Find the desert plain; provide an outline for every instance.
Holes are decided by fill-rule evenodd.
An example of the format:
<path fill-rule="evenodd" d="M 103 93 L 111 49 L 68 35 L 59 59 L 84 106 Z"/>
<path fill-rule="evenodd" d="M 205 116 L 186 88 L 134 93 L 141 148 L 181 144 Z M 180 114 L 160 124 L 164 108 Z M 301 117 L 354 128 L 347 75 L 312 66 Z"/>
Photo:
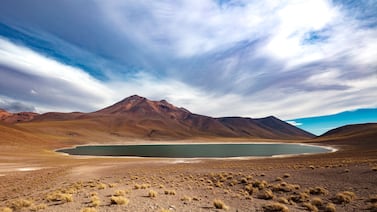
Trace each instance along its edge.
<path fill-rule="evenodd" d="M 0 211 L 180 211 L 377 211 L 377 124 L 363 124 L 346 126 L 330 131 L 322 136 L 304 139 L 281 139 L 206 135 L 198 135 L 191 137 L 179 137 L 163 135 L 154 137 L 140 137 L 137 129 L 132 129 L 136 134 L 125 134 L 113 133 L 113 129 L 105 129 L 96 124 L 102 121 L 81 119 L 78 122 L 70 120 L 5 123 L 0 124 Z M 203 143 L 230 142 L 245 143 L 252 142 L 306 143 L 334 148 L 336 151 L 328 153 L 282 157 L 271 157 L 240 159 L 192 159 L 71 156 L 55 152 L 56 149 L 88 144 L 139 144 L 162 143 Z"/>

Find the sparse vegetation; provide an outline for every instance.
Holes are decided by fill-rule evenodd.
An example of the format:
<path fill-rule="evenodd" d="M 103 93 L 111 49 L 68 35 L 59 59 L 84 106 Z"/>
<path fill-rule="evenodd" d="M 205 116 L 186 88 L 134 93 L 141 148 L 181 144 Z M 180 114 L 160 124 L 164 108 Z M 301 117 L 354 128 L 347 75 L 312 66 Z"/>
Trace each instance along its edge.
<path fill-rule="evenodd" d="M 111 204 L 122 205 L 127 205 L 129 202 L 130 201 L 126 198 L 121 196 L 115 197 L 117 196 L 112 196 L 110 200 L 111 200 Z"/>
<path fill-rule="evenodd" d="M 258 194 L 258 198 L 261 199 L 270 200 L 274 198 L 274 194 L 273 193 L 270 189 L 265 189 L 267 190 L 260 191 L 262 192 Z"/>
<path fill-rule="evenodd" d="M 334 199 L 334 202 L 338 204 L 350 203 L 351 201 L 355 199 L 356 196 L 353 192 L 349 191 L 343 191 L 345 192 L 341 192 L 337 193 Z"/>
<path fill-rule="evenodd" d="M 309 193 L 313 195 L 326 195 L 328 194 L 328 190 L 322 187 L 318 186 L 317 187 L 311 188 L 309 188 Z"/>
<path fill-rule="evenodd" d="M 45 204 L 39 204 L 37 205 L 33 205 L 30 207 L 30 211 L 36 211 L 43 210 L 47 208 L 47 205 Z"/>
<path fill-rule="evenodd" d="M 12 201 L 10 204 L 10 208 L 12 208 L 14 210 L 21 210 L 23 208 L 27 208 L 31 206 L 32 206 L 33 202 L 29 200 L 23 199 L 17 199 L 19 200 Z"/>
<path fill-rule="evenodd" d="M 283 197 L 280 197 L 276 200 L 280 203 L 287 204 L 289 204 L 289 202 L 287 198 Z"/>
<path fill-rule="evenodd" d="M 72 194 L 67 194 L 58 192 L 54 192 L 54 193 L 49 194 L 46 199 L 49 201 L 55 202 L 59 201 L 64 202 L 72 202 L 73 200 Z"/>
<path fill-rule="evenodd" d="M 126 194 L 127 193 L 123 190 L 117 190 L 114 192 L 114 196 L 125 196 Z"/>
<path fill-rule="evenodd" d="M 221 200 L 217 199 L 216 198 L 213 202 L 214 207 L 217 209 L 222 209 L 227 210 L 230 208 Z"/>
<path fill-rule="evenodd" d="M 84 208 L 79 211 L 81 212 L 97 212 L 97 210 L 95 208 L 91 207 L 86 207 L 88 208 Z"/>
<path fill-rule="evenodd" d="M 303 207 L 304 207 L 308 210 L 314 212 L 318 212 L 318 208 L 314 205 L 308 202 L 304 202 L 306 203 L 303 203 Z"/>
<path fill-rule="evenodd" d="M 90 203 L 92 206 L 93 207 L 98 207 L 101 203 L 101 201 L 99 197 L 97 196 L 92 196 L 91 199 Z"/>
<path fill-rule="evenodd" d="M 317 207 L 321 207 L 323 204 L 323 200 L 322 199 L 318 197 L 314 197 L 314 199 L 313 197 L 311 201 L 310 201 L 312 205 L 316 206 Z"/>
<path fill-rule="evenodd" d="M 157 197 L 158 193 L 156 191 L 152 190 L 150 190 L 148 194 L 148 197 L 154 198 Z"/>
<path fill-rule="evenodd" d="M 12 209 L 8 207 L 4 207 L 3 209 L 2 207 L 0 211 L 3 212 L 13 212 L 13 210 Z"/>
<path fill-rule="evenodd" d="M 269 203 L 263 206 L 263 211 L 266 212 L 287 212 L 289 211 L 287 206 L 284 205 L 280 203 L 274 202 L 273 203 Z"/>
<path fill-rule="evenodd" d="M 324 211 L 327 212 L 336 212 L 336 206 L 332 203 L 328 203 L 325 207 Z"/>
<path fill-rule="evenodd" d="M 166 195 L 176 195 L 176 191 L 174 190 L 165 190 L 164 193 Z"/>

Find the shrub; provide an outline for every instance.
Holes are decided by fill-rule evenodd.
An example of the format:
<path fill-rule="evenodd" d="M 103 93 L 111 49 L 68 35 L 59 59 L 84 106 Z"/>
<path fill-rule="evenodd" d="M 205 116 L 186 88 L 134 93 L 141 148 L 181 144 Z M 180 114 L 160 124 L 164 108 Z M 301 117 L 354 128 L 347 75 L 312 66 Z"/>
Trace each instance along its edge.
<path fill-rule="evenodd" d="M 97 212 L 97 210 L 96 209 L 91 207 L 86 207 L 88 208 L 84 208 L 79 211 L 81 212 Z"/>
<path fill-rule="evenodd" d="M 230 208 L 221 200 L 217 199 L 216 198 L 213 202 L 214 207 L 217 209 L 222 209 L 227 210 Z"/>
<path fill-rule="evenodd" d="M 309 195 L 307 193 L 303 192 L 300 193 L 295 195 L 292 195 L 288 198 L 291 200 L 297 203 L 298 202 L 304 202 L 308 200 L 309 199 Z"/>
<path fill-rule="evenodd" d="M 253 182 L 253 187 L 260 189 L 260 190 L 265 188 L 266 187 L 268 183 L 264 180 L 261 181 L 257 180 Z"/>
<path fill-rule="evenodd" d="M 321 198 L 316 197 L 312 198 L 311 203 L 311 204 L 317 207 L 321 207 L 323 204 L 323 202 Z"/>
<path fill-rule="evenodd" d="M 18 199 L 20 200 L 16 200 L 12 202 L 11 201 L 10 208 L 11 208 L 15 210 L 21 210 L 22 208 L 26 208 L 31 206 L 32 205 L 32 201 L 23 199 Z"/>
<path fill-rule="evenodd" d="M 336 206 L 332 203 L 328 203 L 325 208 L 324 211 L 327 212 L 336 212 Z"/>
<path fill-rule="evenodd" d="M 73 202 L 73 199 L 72 194 L 68 194 L 57 192 L 56 192 L 49 194 L 47 197 L 47 201 L 58 202 L 56 201 L 67 202 Z"/>
<path fill-rule="evenodd" d="M 5 207 L 0 210 L 2 212 L 12 212 L 13 210 L 12 209 L 8 207 Z"/>
<path fill-rule="evenodd" d="M 258 195 L 259 200 L 260 199 L 262 199 L 269 200 L 274 198 L 274 195 L 272 191 L 268 189 L 264 190 Z"/>
<path fill-rule="evenodd" d="M 269 203 L 263 206 L 263 211 L 266 212 L 287 212 L 289 211 L 287 206 L 284 205 L 280 203 L 276 203 L 276 202 L 274 203 Z"/>
<path fill-rule="evenodd" d="M 288 202 L 287 198 L 283 197 L 280 197 L 276 200 L 280 203 L 287 204 L 289 204 L 289 200 Z"/>
<path fill-rule="evenodd" d="M 377 166 L 373 167 L 370 169 L 373 171 L 377 171 Z"/>
<path fill-rule="evenodd" d="M 152 190 L 150 190 L 148 194 L 148 197 L 154 198 L 155 196 L 156 198 L 158 193 L 156 191 Z"/>
<path fill-rule="evenodd" d="M 181 201 L 187 202 L 191 202 L 192 200 L 192 198 L 187 196 L 185 196 L 181 198 Z"/>
<path fill-rule="evenodd" d="M 176 191 L 174 190 L 165 190 L 164 193 L 166 195 L 176 195 Z"/>
<path fill-rule="evenodd" d="M 92 195 L 91 200 L 90 202 L 93 207 L 98 207 L 101 203 L 101 202 L 98 196 L 93 196 Z"/>
<path fill-rule="evenodd" d="M 43 210 L 47 208 L 47 205 L 45 204 L 39 204 L 37 205 L 33 205 L 30 207 L 30 211 L 36 211 Z"/>
<path fill-rule="evenodd" d="M 350 203 L 356 196 L 353 192 L 347 191 L 343 191 L 345 192 L 340 192 L 336 194 L 335 199 L 334 197 L 335 203 L 341 204 L 344 203 Z"/>
<path fill-rule="evenodd" d="M 146 189 L 151 187 L 151 185 L 149 184 L 143 184 L 139 187 L 142 189 Z"/>
<path fill-rule="evenodd" d="M 127 198 L 119 196 L 120 197 L 112 196 L 110 200 L 111 200 L 111 204 L 122 205 L 126 205 L 130 202 L 129 201 Z"/>
<path fill-rule="evenodd" d="M 102 183 L 99 183 L 97 186 L 98 189 L 101 190 L 106 189 L 107 185 L 106 187 L 106 184 Z"/>
<path fill-rule="evenodd" d="M 303 208 L 304 206 L 307 210 L 315 212 L 318 212 L 318 208 L 310 203 L 309 202 L 305 202 L 304 204 L 303 202 Z"/>
<path fill-rule="evenodd" d="M 126 194 L 127 193 L 123 190 L 116 190 L 114 194 L 114 196 L 125 196 Z"/>

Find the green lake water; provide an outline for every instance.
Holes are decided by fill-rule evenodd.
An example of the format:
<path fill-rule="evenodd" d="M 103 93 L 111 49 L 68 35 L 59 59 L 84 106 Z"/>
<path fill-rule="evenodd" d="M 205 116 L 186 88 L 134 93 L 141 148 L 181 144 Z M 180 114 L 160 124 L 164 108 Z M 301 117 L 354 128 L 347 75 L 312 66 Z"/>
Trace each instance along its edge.
<path fill-rule="evenodd" d="M 57 150 L 57 152 L 66 153 L 72 155 L 99 156 L 130 157 L 147 157 L 170 158 L 217 158 L 240 157 L 261 157 L 296 154 L 321 153 L 331 152 L 331 150 L 323 147 L 297 144 L 233 144 L 164 144 L 142 145 L 114 145 L 78 146 L 74 148 L 70 148 Z"/>

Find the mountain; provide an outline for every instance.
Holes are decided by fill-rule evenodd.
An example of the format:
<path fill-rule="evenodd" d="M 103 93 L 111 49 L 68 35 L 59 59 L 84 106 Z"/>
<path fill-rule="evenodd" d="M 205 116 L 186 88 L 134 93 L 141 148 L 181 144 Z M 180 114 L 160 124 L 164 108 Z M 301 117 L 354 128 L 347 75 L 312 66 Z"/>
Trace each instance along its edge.
<path fill-rule="evenodd" d="M 35 117 L 39 115 L 39 114 L 31 112 L 27 112 L 11 113 L 6 111 L 2 109 L 0 109 L 0 122 L 12 124 L 13 123 L 29 121 L 33 120 Z"/>
<path fill-rule="evenodd" d="M 377 148 L 377 123 L 365 123 L 363 124 L 356 124 L 348 125 L 333 129 L 327 132 L 313 140 L 313 142 L 325 142 L 332 145 L 342 145 L 346 144 L 347 145 L 356 146 L 359 148 L 363 148 L 367 151 L 371 151 Z"/>
<path fill-rule="evenodd" d="M 368 133 L 369 134 L 373 133 L 377 135 L 377 123 L 367 123 L 363 124 L 356 124 L 348 125 L 333 129 L 325 133 L 318 138 L 322 138 L 339 137 L 351 137 L 359 135 L 364 135 Z"/>
<path fill-rule="evenodd" d="M 31 123 L 40 123 L 36 126 L 43 126 L 43 123 L 48 123 L 47 128 L 62 128 L 54 132 L 70 128 L 69 134 L 81 134 L 72 132 L 79 129 L 87 131 L 91 129 L 122 137 L 133 137 L 153 139 L 185 138 L 196 137 L 242 137 L 255 138 L 278 139 L 304 139 L 313 138 L 314 135 L 293 126 L 273 116 L 257 119 L 238 117 L 228 117 L 216 118 L 192 113 L 185 108 L 177 107 L 164 100 L 158 101 L 152 101 L 140 96 L 134 95 L 103 109 L 89 113 L 60 113 L 52 112 L 34 116 L 31 120 L 24 120 Z M 38 130 L 45 130 L 41 128 Z"/>

